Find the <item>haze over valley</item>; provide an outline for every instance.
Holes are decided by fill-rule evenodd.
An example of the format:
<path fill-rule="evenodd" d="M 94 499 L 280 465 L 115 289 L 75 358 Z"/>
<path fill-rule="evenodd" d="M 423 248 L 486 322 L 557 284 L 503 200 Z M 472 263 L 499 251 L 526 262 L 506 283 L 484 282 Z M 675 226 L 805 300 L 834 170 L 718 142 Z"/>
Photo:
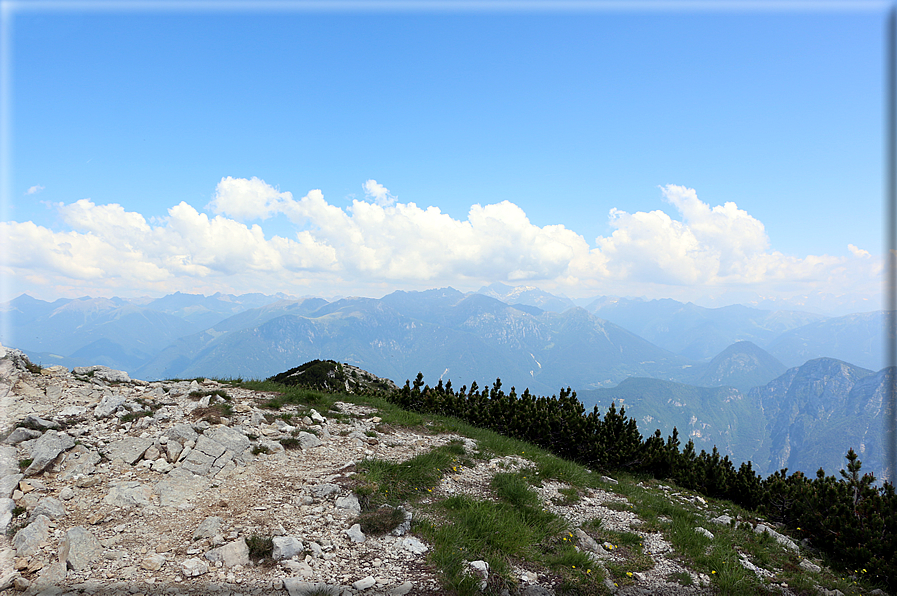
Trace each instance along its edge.
<path fill-rule="evenodd" d="M 265 378 L 312 359 L 335 359 L 402 383 L 421 372 L 428 384 L 451 381 L 455 389 L 477 382 L 482 388 L 501 378 L 504 387 L 548 396 L 565 387 L 572 387 L 587 408 L 607 409 L 611 402 L 624 406 L 645 435 L 659 428 L 666 436 L 676 426 L 682 437 L 709 451 L 714 445 L 737 462 L 750 460 L 764 475 L 785 467 L 812 473 L 816 468 L 837 469 L 847 449 L 853 447 L 873 470 L 883 468 L 881 427 L 887 375 L 883 367 L 883 312 L 830 317 L 802 311 L 773 311 L 737 305 L 713 309 L 671 300 L 597 297 L 578 306 L 569 299 L 528 286 L 491 285 L 466 294 L 448 287 L 418 292 L 397 291 L 380 298 L 295 298 L 285 295 L 172 294 L 156 300 L 86 298 L 46 302 L 23 295 L 0 306 L 11 331 L 0 342 L 21 348 L 37 363 L 70 367 L 102 364 L 145 380 L 200 377 Z"/>

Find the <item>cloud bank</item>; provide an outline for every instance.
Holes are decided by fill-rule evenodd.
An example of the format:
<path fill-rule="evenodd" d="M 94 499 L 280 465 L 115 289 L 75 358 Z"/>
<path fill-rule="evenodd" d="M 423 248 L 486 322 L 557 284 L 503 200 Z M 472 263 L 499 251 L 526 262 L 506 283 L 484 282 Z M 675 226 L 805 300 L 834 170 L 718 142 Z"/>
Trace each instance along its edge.
<path fill-rule="evenodd" d="M 448 284 L 466 290 L 496 281 L 537 284 L 572 296 L 652 294 L 678 296 L 748 289 L 763 294 L 806 292 L 880 292 L 881 266 L 866 250 L 850 244 L 846 255 L 785 255 L 773 250 L 762 223 L 731 202 L 711 207 L 699 199 L 695 190 L 670 184 L 661 188 L 662 197 L 679 212 L 676 219 L 661 210 L 631 213 L 613 208 L 608 215 L 612 233 L 591 242 L 563 225 L 534 226 L 520 207 L 510 202 L 471 206 L 465 220 L 454 219 L 434 206 L 422 208 L 412 202 L 402 203 L 374 179 L 363 183 L 365 200 L 356 199 L 345 209 L 328 203 L 319 189 L 297 198 L 258 179 L 222 178 L 203 213 L 184 201 L 168 209 L 167 217 L 151 221 L 116 204 L 98 205 L 87 199 L 55 206 L 67 230 L 57 231 L 29 222 L 0 222 L 0 233 L 7 239 L 2 274 L 14 276 L 21 286 L 55 288 L 57 294 L 162 293 L 177 291 L 381 294 L 396 288 L 421 289 Z M 294 227 L 290 237 L 266 234 L 259 222 L 283 217 Z"/>

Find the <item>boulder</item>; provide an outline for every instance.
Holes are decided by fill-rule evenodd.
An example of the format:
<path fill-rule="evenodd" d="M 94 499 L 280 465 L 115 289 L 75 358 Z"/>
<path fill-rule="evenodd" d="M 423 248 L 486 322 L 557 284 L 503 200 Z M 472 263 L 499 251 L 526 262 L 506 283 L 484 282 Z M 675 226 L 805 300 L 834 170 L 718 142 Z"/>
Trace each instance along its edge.
<path fill-rule="evenodd" d="M 11 445 L 16 445 L 22 442 L 40 437 L 42 433 L 41 431 L 31 429 L 22 427 L 18 427 L 9 434 L 5 440 L 5 442 Z"/>
<path fill-rule="evenodd" d="M 165 431 L 164 436 L 177 441 L 182 444 L 186 443 L 188 441 L 194 441 L 197 439 L 198 435 L 194 429 L 189 424 L 183 423 L 178 423 Z"/>
<path fill-rule="evenodd" d="M 75 375 L 90 376 L 109 382 L 116 383 L 130 383 L 131 380 L 127 372 L 113 369 L 100 365 L 95 365 L 86 367 L 76 367 L 72 370 Z"/>
<path fill-rule="evenodd" d="M 322 442 L 318 437 L 308 432 L 302 431 L 297 435 L 300 445 L 302 449 L 310 449 L 314 447 L 320 446 Z"/>
<path fill-rule="evenodd" d="M 362 531 L 360 524 L 355 523 L 350 529 L 345 531 L 346 535 L 354 542 L 358 543 L 362 543 L 367 539 Z"/>
<path fill-rule="evenodd" d="M 192 556 L 181 563 L 181 570 L 184 576 L 189 577 L 195 577 L 207 573 L 209 569 L 207 564 L 200 559 Z"/>
<path fill-rule="evenodd" d="M 145 506 L 150 504 L 151 488 L 137 481 L 118 481 L 112 483 L 109 493 L 108 493 L 103 502 L 109 505 L 122 507 L 139 506 Z"/>
<path fill-rule="evenodd" d="M 125 438 L 110 444 L 105 449 L 105 455 L 110 461 L 121 460 L 129 465 L 133 465 L 142 458 L 144 454 L 153 444 L 153 439 L 149 438 L 131 437 L 125 437 Z"/>
<path fill-rule="evenodd" d="M 200 476 L 204 476 L 209 474 L 219 458 L 225 454 L 226 448 L 216 441 L 202 434 L 198 439 L 195 446 L 186 457 L 181 465 L 182 469 Z"/>
<path fill-rule="evenodd" d="M 12 514 L 13 510 L 16 506 L 13 499 L 9 498 L 0 497 L 0 534 L 4 534 L 12 520 Z"/>
<path fill-rule="evenodd" d="M 151 571 L 157 571 L 161 569 L 165 561 L 165 555 L 160 553 L 156 553 L 145 556 L 140 563 L 141 568 Z"/>
<path fill-rule="evenodd" d="M 273 549 L 272 558 L 275 560 L 289 559 L 294 556 L 300 554 L 304 551 L 304 547 L 301 541 L 292 536 L 277 536 L 272 539 L 274 548 Z"/>
<path fill-rule="evenodd" d="M 10 474 L 12 475 L 7 475 L 0 478 L 0 498 L 7 498 L 11 497 L 13 492 L 24 477 L 24 474 Z"/>
<path fill-rule="evenodd" d="M 211 538 L 220 533 L 223 520 L 221 517 L 213 516 L 205 518 L 200 524 L 194 532 L 192 538 L 194 541 L 204 538 Z"/>
<path fill-rule="evenodd" d="M 364 578 L 353 583 L 352 586 L 355 589 L 361 591 L 365 590 L 375 585 L 377 580 L 372 576 L 368 576 Z"/>
<path fill-rule="evenodd" d="M 42 498 L 31 512 L 31 517 L 35 518 L 40 515 L 45 515 L 51 519 L 56 519 L 66 515 L 66 511 L 62 501 L 56 498 L 47 496 L 47 497 Z"/>
<path fill-rule="evenodd" d="M 205 558 L 213 562 L 221 561 L 225 567 L 232 567 L 238 565 L 249 565 L 249 551 L 248 546 L 243 538 L 240 539 L 211 550 L 204 554 Z"/>
<path fill-rule="evenodd" d="M 55 422 L 32 415 L 28 415 L 22 422 L 22 426 L 26 428 L 33 429 L 43 432 L 43 431 L 56 428 L 58 426 Z"/>
<path fill-rule="evenodd" d="M 32 447 L 32 463 L 28 466 L 24 472 L 26 476 L 34 475 L 43 471 L 50 463 L 54 461 L 59 454 L 75 446 L 73 438 L 65 433 L 52 430 L 48 430 L 41 437 L 37 439 Z"/>
<path fill-rule="evenodd" d="M 355 494 L 351 494 L 344 497 L 340 497 L 336 499 L 335 504 L 336 509 L 341 513 L 346 514 L 358 515 L 361 510 L 360 504 Z"/>
<path fill-rule="evenodd" d="M 82 571 L 89 568 L 90 563 L 98 559 L 102 552 L 102 546 L 95 536 L 88 530 L 82 527 L 72 527 L 67 532 L 59 550 L 59 560 L 66 563 L 67 567 L 78 571 Z"/>
<path fill-rule="evenodd" d="M 77 445 L 67 453 L 64 461 L 61 465 L 61 470 L 57 478 L 59 481 L 68 481 L 73 479 L 79 475 L 88 475 L 94 473 L 96 465 L 101 461 L 101 455 L 95 450 L 82 445 Z"/>
<path fill-rule="evenodd" d="M 0 477 L 18 473 L 19 472 L 19 468 L 17 460 L 17 448 L 7 445 L 0 445 Z"/>
<path fill-rule="evenodd" d="M 759 524 L 754 528 L 754 532 L 760 534 L 767 532 L 781 545 L 786 548 L 796 552 L 800 550 L 796 543 L 786 536 L 781 534 L 769 527 L 763 524 Z"/>
<path fill-rule="evenodd" d="M 421 555 L 429 550 L 427 546 L 417 538 L 411 537 L 406 537 L 401 540 L 401 544 L 404 549 L 416 555 Z"/>
<path fill-rule="evenodd" d="M 20 557 L 29 557 L 39 552 L 41 543 L 47 540 L 49 536 L 49 518 L 44 515 L 39 516 L 27 526 L 16 533 L 13 539 L 13 545 L 16 551 L 16 555 Z"/>
<path fill-rule="evenodd" d="M 593 553 L 599 553 L 600 549 L 599 546 L 595 540 L 581 529 L 577 528 L 575 531 L 576 537 L 580 547 Z"/>
<path fill-rule="evenodd" d="M 94 416 L 97 420 L 111 416 L 117 409 L 123 405 L 126 400 L 125 396 L 115 393 L 110 393 L 105 395 L 100 402 L 94 409 Z"/>
<path fill-rule="evenodd" d="M 339 492 L 340 488 L 339 486 L 335 484 L 326 483 L 313 486 L 311 490 L 313 497 L 320 499 L 320 498 L 324 498 Z"/>

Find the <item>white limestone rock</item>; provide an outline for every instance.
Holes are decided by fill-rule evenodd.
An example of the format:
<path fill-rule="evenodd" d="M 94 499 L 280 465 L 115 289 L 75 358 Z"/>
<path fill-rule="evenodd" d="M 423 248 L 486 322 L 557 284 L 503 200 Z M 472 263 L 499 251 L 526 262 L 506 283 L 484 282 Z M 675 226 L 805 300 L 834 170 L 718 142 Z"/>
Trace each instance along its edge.
<path fill-rule="evenodd" d="M 296 436 L 300 442 L 301 449 L 310 449 L 322 445 L 322 441 L 316 436 L 308 432 L 302 431 Z"/>
<path fill-rule="evenodd" d="M 272 559 L 277 560 L 287 559 L 300 554 L 305 550 L 302 542 L 294 536 L 276 536 L 272 538 L 273 547 Z"/>
<path fill-rule="evenodd" d="M 13 539 L 13 545 L 16 551 L 16 555 L 20 557 L 26 557 L 31 556 L 39 552 L 41 543 L 47 540 L 49 536 L 49 518 L 43 515 L 39 516 L 27 526 L 16 533 Z"/>
<path fill-rule="evenodd" d="M 12 520 L 12 515 L 13 509 L 16 507 L 14 499 L 8 498 L 0 497 L 0 534 L 4 534 Z"/>
<path fill-rule="evenodd" d="M 406 550 L 416 555 L 420 555 L 428 551 L 429 549 L 425 544 L 415 537 L 406 537 L 401 540 L 401 546 Z"/>
<path fill-rule="evenodd" d="M 786 548 L 793 551 L 798 552 L 799 548 L 796 543 L 786 536 L 781 534 L 769 527 L 763 524 L 758 524 L 754 529 L 755 533 L 760 534 L 767 532 L 781 545 Z"/>
<path fill-rule="evenodd" d="M 75 446 L 74 440 L 67 433 L 48 430 L 39 438 L 35 442 L 31 450 L 32 462 L 23 473 L 27 476 L 35 475 L 43 471 L 50 463 L 54 461 L 59 454 Z"/>
<path fill-rule="evenodd" d="M 100 365 L 95 365 L 86 367 L 75 367 L 72 372 L 76 375 L 89 376 L 109 382 L 116 383 L 130 383 L 131 380 L 127 372 L 113 369 Z"/>
<path fill-rule="evenodd" d="M 39 515 L 45 515 L 51 519 L 56 519 L 66 515 L 66 511 L 62 501 L 56 498 L 47 496 L 40 499 L 38 503 L 31 513 L 31 517 L 36 517 Z"/>
<path fill-rule="evenodd" d="M 7 475 L 0 478 L 0 498 L 8 498 L 12 496 L 13 491 L 17 488 L 20 481 L 24 478 L 24 474 L 10 474 L 12 475 Z"/>
<path fill-rule="evenodd" d="M 355 543 L 362 543 L 366 541 L 366 537 L 362 531 L 360 524 L 355 523 L 350 529 L 345 531 L 346 535 Z"/>
<path fill-rule="evenodd" d="M 208 573 L 209 569 L 208 565 L 200 559 L 192 556 L 181 563 L 181 572 L 186 577 L 196 577 Z"/>
<path fill-rule="evenodd" d="M 352 585 L 354 589 L 361 591 L 365 590 L 375 585 L 377 580 L 372 576 L 368 576 L 364 578 L 353 583 Z"/>
<path fill-rule="evenodd" d="M 125 396 L 117 393 L 110 393 L 105 395 L 100 402 L 94 409 L 94 417 L 98 420 L 111 416 L 117 409 L 123 405 L 126 400 Z"/>
<path fill-rule="evenodd" d="M 153 440 L 149 438 L 131 437 L 126 437 L 107 446 L 104 451 L 106 456 L 111 462 L 120 459 L 129 465 L 133 465 L 139 461 L 147 450 L 152 446 Z"/>
<path fill-rule="evenodd" d="M 225 567 L 233 567 L 237 565 L 243 565 L 245 566 L 249 564 L 249 551 L 248 546 L 243 538 L 237 540 L 207 552 L 203 556 L 213 562 L 221 561 Z"/>
<path fill-rule="evenodd" d="M 77 526 L 67 530 L 65 537 L 59 549 L 59 560 L 65 563 L 67 567 L 78 571 L 82 571 L 89 568 L 91 563 L 97 560 L 102 552 L 102 546 L 95 536 L 88 530 L 82 527 Z"/>
<path fill-rule="evenodd" d="M 154 553 L 149 555 L 148 555 L 142 559 L 140 564 L 141 568 L 151 571 L 159 571 L 163 566 L 165 562 L 165 555 L 160 553 Z"/>
<path fill-rule="evenodd" d="M 335 502 L 335 507 L 338 511 L 340 513 L 347 515 L 356 515 L 360 514 L 361 508 L 360 504 L 355 494 L 351 494 L 347 496 L 337 498 Z"/>
<path fill-rule="evenodd" d="M 110 490 L 103 502 L 109 505 L 121 507 L 142 506 L 149 505 L 152 489 L 148 486 L 143 484 L 138 481 L 118 481 L 111 484 Z"/>
<path fill-rule="evenodd" d="M 192 537 L 193 541 L 205 538 L 210 538 L 220 533 L 223 521 L 222 517 L 214 516 L 209 516 L 203 520 L 194 532 Z"/>
<path fill-rule="evenodd" d="M 42 432 L 40 431 L 22 427 L 18 427 L 9 434 L 5 440 L 6 443 L 10 445 L 18 445 L 18 444 L 28 440 L 35 439 L 41 436 Z"/>

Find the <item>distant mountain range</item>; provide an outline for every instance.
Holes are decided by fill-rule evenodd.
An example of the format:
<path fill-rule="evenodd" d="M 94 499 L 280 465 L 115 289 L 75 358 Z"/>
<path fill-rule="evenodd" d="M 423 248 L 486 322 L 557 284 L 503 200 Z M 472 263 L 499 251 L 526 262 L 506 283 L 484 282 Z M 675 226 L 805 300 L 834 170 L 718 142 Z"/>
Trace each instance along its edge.
<path fill-rule="evenodd" d="M 613 402 L 626 408 L 627 414 L 636 419 L 643 434 L 659 429 L 666 435 L 678 428 L 682 442 L 692 439 L 698 449 L 711 450 L 714 445 L 737 463 L 750 460 L 757 471 L 765 475 L 785 468 L 811 475 L 821 466 L 830 474 L 844 467 L 844 456 L 851 447 L 858 453 L 865 469 L 881 474 L 885 468 L 884 417 L 888 389 L 895 369 L 884 369 L 876 373 L 832 358 L 818 358 L 788 370 L 772 381 L 743 393 L 733 388 L 705 388 L 656 379 L 630 378 L 615 387 L 580 392 L 578 396 L 587 408 L 605 409 Z"/>
<path fill-rule="evenodd" d="M 848 433 L 848 440 L 863 436 L 862 450 L 881 460 L 871 417 L 879 415 L 874 403 L 881 391 L 883 359 L 884 313 L 875 312 L 828 318 L 808 312 L 763 310 L 737 305 L 714 309 L 676 301 L 602 297 L 578 302 L 533 288 L 493 284 L 471 294 L 448 288 L 417 292 L 395 292 L 379 299 L 348 298 L 331 301 L 316 297 L 267 296 L 259 294 L 205 296 L 177 293 L 155 300 L 84 298 L 46 302 L 23 295 L 0 306 L 6 322 L 1 343 L 23 349 L 36 363 L 72 366 L 103 364 L 143 379 L 215 377 L 264 378 L 317 358 L 350 363 L 400 384 L 422 372 L 426 383 L 451 380 L 456 389 L 468 383 L 490 384 L 499 376 L 505 386 L 550 395 L 569 385 L 587 405 L 622 401 L 645 433 L 659 427 L 666 433 L 676 426 L 703 448 L 716 446 L 769 472 L 782 466 L 813 472 L 818 465 L 842 457 L 840 442 L 826 440 L 825 433 Z M 812 372 L 831 362 L 840 362 L 838 371 L 811 382 Z"/>

